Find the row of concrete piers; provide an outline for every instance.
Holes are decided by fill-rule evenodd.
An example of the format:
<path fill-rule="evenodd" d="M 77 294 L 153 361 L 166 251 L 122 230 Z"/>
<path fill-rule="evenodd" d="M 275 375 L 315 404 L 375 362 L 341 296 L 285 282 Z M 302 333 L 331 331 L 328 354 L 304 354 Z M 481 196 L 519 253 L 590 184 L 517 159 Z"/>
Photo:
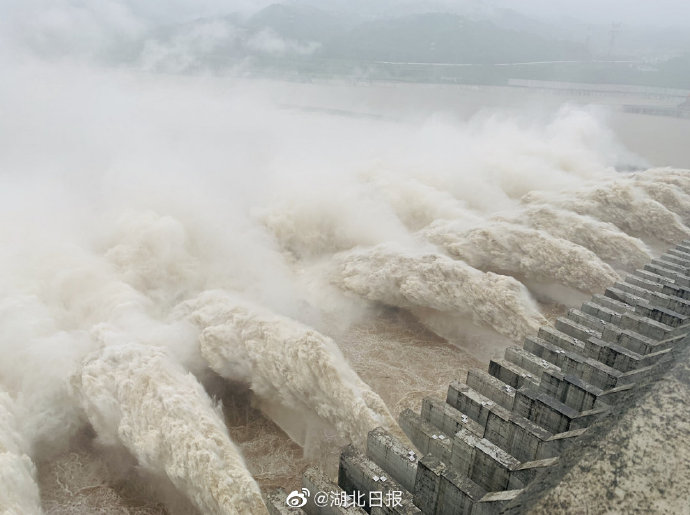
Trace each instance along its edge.
<path fill-rule="evenodd" d="M 563 452 L 578 442 L 594 423 L 605 423 L 612 410 L 624 400 L 629 403 L 636 388 L 657 380 L 677 359 L 690 340 L 690 240 L 680 244 L 591 299 L 526 339 L 522 347 L 508 347 L 503 358 L 491 360 L 487 371 L 471 370 L 464 381 L 451 382 L 445 399 L 425 398 L 419 413 L 406 409 L 398 421 L 414 447 L 410 447 L 380 427 L 370 432 L 365 450 L 348 446 L 342 450 L 337 484 L 312 467 L 304 473 L 303 484 L 310 492 L 328 491 L 355 502 L 316 506 L 312 497 L 302 508 L 288 508 L 284 491 L 273 492 L 267 499 L 274 513 L 345 514 L 370 514 L 480 515 L 500 513 L 522 505 L 521 497 L 532 481 L 541 474 L 549 474 Z"/>

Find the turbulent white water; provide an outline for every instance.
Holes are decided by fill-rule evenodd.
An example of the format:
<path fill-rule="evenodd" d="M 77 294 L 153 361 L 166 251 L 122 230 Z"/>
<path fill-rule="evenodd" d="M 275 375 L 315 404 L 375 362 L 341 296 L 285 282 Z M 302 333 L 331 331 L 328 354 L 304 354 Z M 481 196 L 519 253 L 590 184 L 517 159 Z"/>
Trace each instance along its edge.
<path fill-rule="evenodd" d="M 548 232 L 553 236 L 570 241 L 591 251 L 602 260 L 625 269 L 631 269 L 642 265 L 650 260 L 652 256 L 647 246 L 639 239 L 628 235 L 612 224 L 600 221 L 590 216 L 580 215 L 573 212 L 545 205 L 528 205 L 510 220 L 516 223 L 523 223 L 531 227 Z"/>
<path fill-rule="evenodd" d="M 683 192 L 688 195 L 690 195 L 690 173 L 686 170 L 667 168 L 653 168 L 637 174 L 635 174 L 635 177 L 643 180 L 649 180 L 656 183 L 664 183 L 676 186 Z M 687 205 L 683 207 L 687 210 Z"/>
<path fill-rule="evenodd" d="M 541 204 L 546 203 L 584 215 L 590 215 L 602 221 L 612 223 L 628 234 L 637 238 L 656 240 L 669 244 L 690 237 L 690 229 L 684 225 L 679 215 L 652 199 L 639 188 L 632 185 L 626 179 L 605 181 L 591 184 L 585 187 L 572 191 L 557 193 L 533 192 L 522 197 L 525 204 Z"/>
<path fill-rule="evenodd" d="M 561 284 L 587 292 L 596 292 L 619 279 L 615 271 L 592 252 L 583 247 L 561 238 L 556 238 L 545 232 L 500 221 L 489 221 L 478 228 L 469 230 L 459 229 L 451 222 L 438 221 L 429 226 L 424 232 L 428 239 L 444 248 L 452 256 L 465 261 L 475 268 L 506 274 L 513 274 L 531 280 Z"/>
<path fill-rule="evenodd" d="M 681 220 L 687 225 L 690 221 L 690 196 L 681 189 L 675 185 L 659 181 L 654 181 L 651 177 L 641 174 L 635 177 L 634 184 L 645 192 L 649 197 L 663 205 L 668 209 L 680 216 Z"/>
<path fill-rule="evenodd" d="M 189 498 L 202 513 L 267 513 L 258 487 L 248 471 L 238 450 L 230 440 L 220 409 L 211 400 L 196 379 L 168 357 L 162 349 L 134 344 L 109 346 L 86 360 L 80 373 L 73 378 L 73 385 L 81 400 L 89 420 L 103 442 L 113 444 L 121 443 L 136 457 L 141 465 L 152 472 L 166 475 L 175 486 Z"/>
<path fill-rule="evenodd" d="M 85 249 L 68 243 L 57 242 L 50 232 L 36 231 L 26 220 L 17 223 L 24 237 L 0 255 L 3 264 L 2 283 L 3 297 L 0 301 L 0 346 L 3 355 L 13 359 L 0 359 L 0 383 L 22 406 L 22 431 L 37 457 L 49 457 L 69 445 L 70 439 L 85 423 L 81 409 L 69 393 L 68 378 L 79 366 L 81 359 L 95 347 L 88 330 L 94 325 L 108 320 L 137 329 L 144 335 L 152 325 L 146 315 L 148 306 L 146 300 L 132 288 L 121 282 L 109 267 Z M 3 230 L 4 243 L 13 239 Z"/>
<path fill-rule="evenodd" d="M 336 183 L 327 187 L 306 188 L 298 192 L 284 191 L 277 199 L 273 199 L 271 206 L 260 213 L 261 222 L 275 238 L 281 248 L 293 258 L 307 260 L 349 249 L 358 245 L 369 246 L 384 241 L 409 239 L 406 229 L 389 209 L 375 197 L 375 191 L 366 188 L 366 185 L 348 183 L 342 186 Z"/>
<path fill-rule="evenodd" d="M 8 515 L 38 514 L 42 513 L 39 491 L 36 481 L 36 469 L 27 452 L 28 445 L 21 434 L 15 411 L 16 407 L 8 394 L 0 390 L 0 513 Z"/>
<path fill-rule="evenodd" d="M 525 287 L 512 277 L 482 272 L 469 266 L 465 263 L 437 254 L 410 253 L 395 247 L 381 245 L 373 248 L 342 253 L 334 257 L 331 272 L 331 281 L 342 289 L 356 294 L 366 299 L 409 309 L 428 308 L 456 317 L 461 315 L 468 316 L 477 325 L 493 328 L 499 333 L 517 341 L 534 332 L 539 325 L 545 322 Z"/>
<path fill-rule="evenodd" d="M 340 436 L 359 445 L 363 445 L 370 430 L 380 425 L 394 431 L 397 425 L 383 402 L 357 375 L 349 366 L 333 340 L 300 323 L 236 299 L 220 291 L 205 293 L 181 306 L 180 311 L 201 328 L 200 343 L 202 355 L 216 372 L 227 378 L 248 383 L 255 394 L 267 405 L 278 405 L 289 420 L 281 420 L 279 415 L 275 422 L 288 427 L 299 425 L 304 433 L 311 428 L 302 426 L 315 417 L 332 426 Z M 308 441 L 306 436 L 296 440 L 303 445 Z"/>
<path fill-rule="evenodd" d="M 395 176 L 394 174 L 381 173 L 371 174 L 367 179 L 376 189 L 391 207 L 396 215 L 407 228 L 412 231 L 417 231 L 437 220 L 444 220 L 465 221 L 469 223 L 481 223 L 482 217 L 470 208 L 467 202 L 436 186 L 423 182 L 423 178 L 419 179 Z"/>

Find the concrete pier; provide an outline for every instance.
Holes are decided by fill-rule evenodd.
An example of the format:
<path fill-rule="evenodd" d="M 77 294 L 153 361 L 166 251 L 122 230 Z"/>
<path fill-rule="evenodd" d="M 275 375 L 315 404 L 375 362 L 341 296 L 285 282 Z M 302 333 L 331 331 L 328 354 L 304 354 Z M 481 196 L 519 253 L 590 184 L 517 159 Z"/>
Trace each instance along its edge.
<path fill-rule="evenodd" d="M 316 467 L 310 467 L 305 470 L 302 479 L 302 486 L 310 492 L 307 503 L 302 509 L 307 515 L 364 515 L 366 512 L 361 508 L 357 506 L 346 506 L 336 503 L 329 503 L 325 506 L 317 506 L 314 502 L 315 495 L 319 492 L 327 493 L 331 499 L 339 498 L 343 499 L 344 491 L 335 483 L 331 481 Z"/>
<path fill-rule="evenodd" d="M 480 436 L 484 435 L 484 426 L 480 424 L 444 401 L 425 398 L 422 403 L 421 418 L 425 421 L 438 428 L 446 434 L 454 434 L 461 429 L 465 428 Z"/>
<path fill-rule="evenodd" d="M 367 456 L 390 474 L 392 478 L 400 483 L 403 487 L 409 491 L 413 490 L 417 473 L 417 462 L 419 458 L 414 450 L 407 448 L 396 438 L 381 428 L 376 428 L 368 434 L 367 445 Z"/>
<path fill-rule="evenodd" d="M 418 414 L 409 409 L 402 412 L 399 418 L 399 423 L 401 428 L 405 432 L 412 442 L 422 455 L 429 454 L 433 454 L 438 457 L 447 461 L 450 460 L 452 444 L 450 436 L 442 431 L 437 427 L 427 422 Z"/>
<path fill-rule="evenodd" d="M 486 372 L 480 370 L 472 369 L 467 374 L 466 384 L 498 405 L 508 410 L 512 409 L 515 396 L 515 389 Z"/>
<path fill-rule="evenodd" d="M 414 494 L 414 502 L 424 514 L 464 514 L 471 513 L 474 504 L 487 494 L 484 490 L 465 476 L 448 468 L 448 465 L 432 455 L 427 455 L 420 461 L 418 474 Z"/>
<path fill-rule="evenodd" d="M 373 492 L 380 493 L 382 499 L 386 499 L 388 495 L 400 493 L 399 505 L 381 506 L 380 513 L 413 514 L 423 513 L 413 502 L 413 497 L 411 493 L 390 477 L 389 473 L 352 446 L 348 445 L 341 453 L 338 476 L 338 486 L 347 493 L 355 495 L 362 502 L 367 513 L 372 513 L 372 507 L 370 501 Z"/>

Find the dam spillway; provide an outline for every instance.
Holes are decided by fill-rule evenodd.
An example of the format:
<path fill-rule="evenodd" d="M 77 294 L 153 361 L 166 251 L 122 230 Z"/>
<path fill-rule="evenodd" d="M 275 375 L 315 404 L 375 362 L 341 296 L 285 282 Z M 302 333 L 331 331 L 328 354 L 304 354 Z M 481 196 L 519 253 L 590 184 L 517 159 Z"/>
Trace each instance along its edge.
<path fill-rule="evenodd" d="M 311 496 L 303 508 L 287 507 L 286 493 L 280 490 L 265 496 L 272 513 L 348 514 L 414 514 L 583 513 L 643 509 L 673 512 L 690 498 L 682 477 L 688 472 L 685 451 L 676 439 L 687 432 L 686 406 L 690 390 L 689 357 L 690 327 L 690 240 L 685 240 L 607 289 L 525 339 L 522 347 L 509 347 L 502 358 L 489 361 L 488 371 L 470 370 L 464 382 L 456 380 L 449 385 L 446 399 L 425 398 L 419 412 L 404 410 L 398 420 L 410 442 L 405 442 L 379 427 L 369 433 L 365 450 L 349 445 L 341 451 L 337 484 L 312 467 L 304 473 L 303 484 L 311 494 L 329 491 L 333 499 L 351 500 L 317 506 Z M 656 472 L 639 483 L 649 467 Z"/>

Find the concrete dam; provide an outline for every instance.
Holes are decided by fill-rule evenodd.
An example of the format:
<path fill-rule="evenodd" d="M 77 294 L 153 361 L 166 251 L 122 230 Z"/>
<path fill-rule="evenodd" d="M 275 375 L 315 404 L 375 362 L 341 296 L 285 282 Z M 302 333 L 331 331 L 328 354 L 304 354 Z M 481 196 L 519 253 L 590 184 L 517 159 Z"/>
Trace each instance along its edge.
<path fill-rule="evenodd" d="M 465 380 L 449 384 L 446 399 L 425 398 L 419 411 L 403 410 L 398 421 L 409 441 L 378 428 L 369 432 L 365 450 L 349 445 L 341 450 L 337 483 L 312 466 L 303 473 L 301 498 L 295 504 L 282 489 L 265 495 L 269 511 L 275 514 L 463 514 L 474 515 L 534 513 L 686 512 L 690 497 L 687 479 L 690 472 L 686 439 L 690 431 L 690 319 L 690 240 L 685 240 L 582 304 L 525 339 L 522 347 L 508 347 L 503 358 L 490 360 L 488 370 L 470 370 Z M 315 495 L 330 492 L 329 499 Z"/>

